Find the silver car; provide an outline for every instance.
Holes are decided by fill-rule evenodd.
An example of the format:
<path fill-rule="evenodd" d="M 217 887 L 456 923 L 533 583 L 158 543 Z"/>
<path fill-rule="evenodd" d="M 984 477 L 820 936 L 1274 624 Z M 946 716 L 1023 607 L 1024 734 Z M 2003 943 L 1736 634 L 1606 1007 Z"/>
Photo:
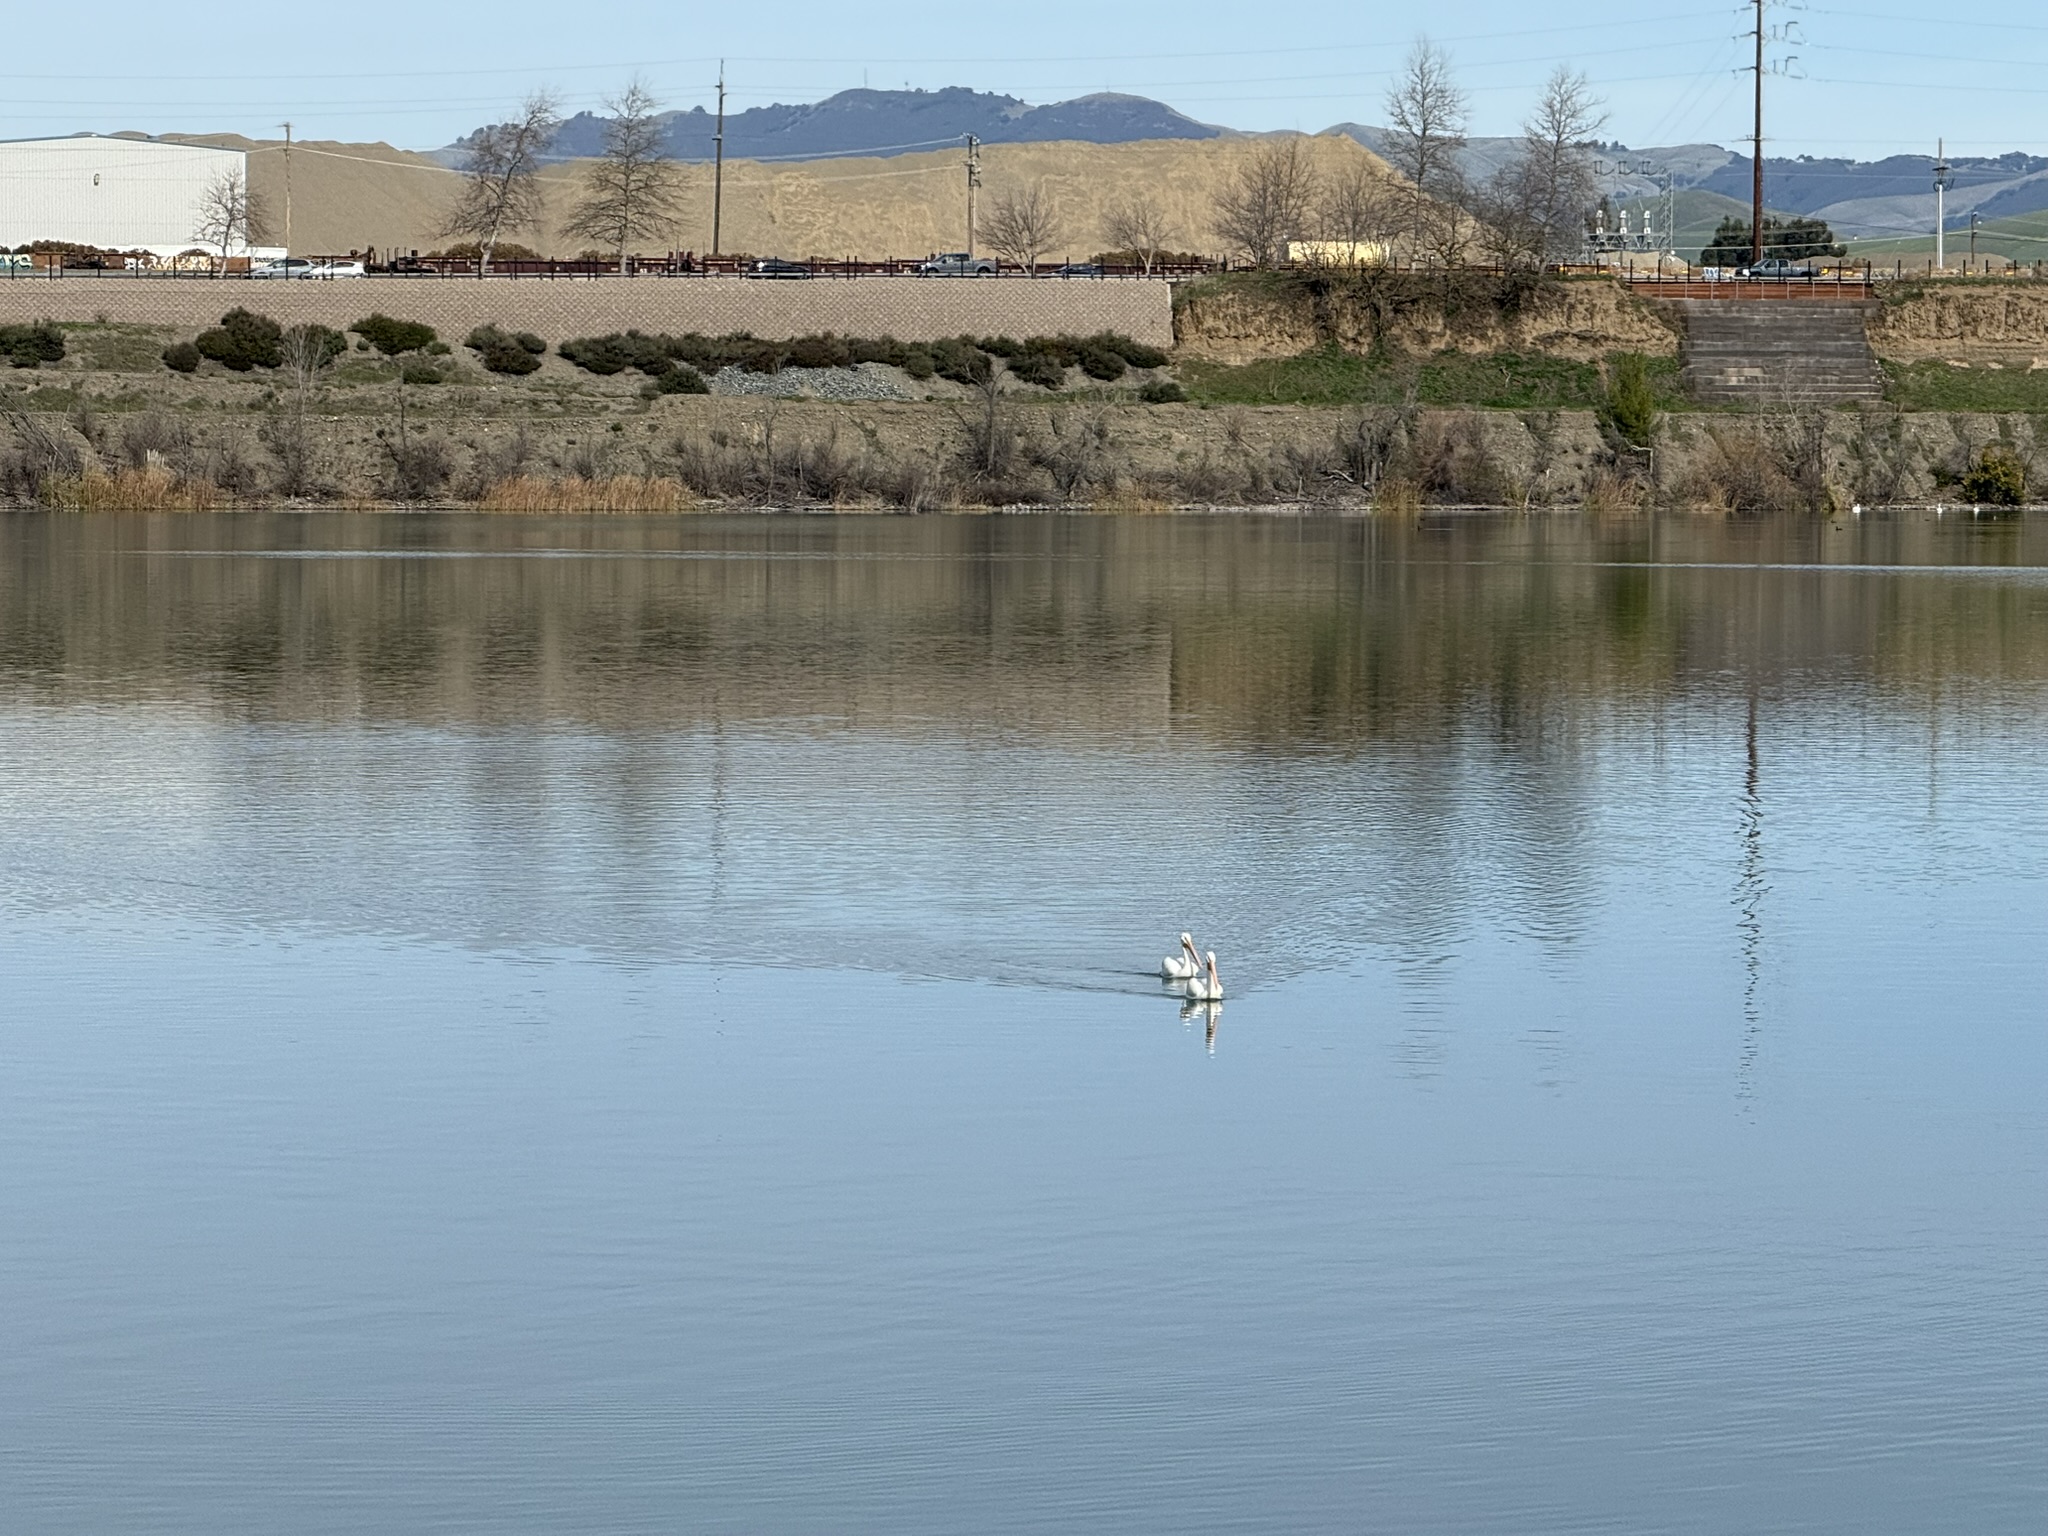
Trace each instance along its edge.
<path fill-rule="evenodd" d="M 991 276 L 998 274 L 999 264 L 993 258 L 973 256 L 965 252 L 935 254 L 918 266 L 919 276 Z"/>
<path fill-rule="evenodd" d="M 291 279 L 311 276 L 316 265 L 311 259 L 286 257 L 271 259 L 252 265 L 247 275 L 252 279 Z"/>

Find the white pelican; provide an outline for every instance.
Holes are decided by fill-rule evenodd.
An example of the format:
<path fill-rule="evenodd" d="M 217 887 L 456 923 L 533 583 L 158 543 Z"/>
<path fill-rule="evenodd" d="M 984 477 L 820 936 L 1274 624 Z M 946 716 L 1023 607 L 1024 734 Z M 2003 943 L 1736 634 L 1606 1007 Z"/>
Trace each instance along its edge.
<path fill-rule="evenodd" d="M 1202 975 L 1201 959 L 1190 934 L 1183 932 L 1180 936 L 1181 955 L 1168 957 L 1162 961 L 1160 974 L 1165 981 L 1186 981 L 1198 978 Z"/>
<path fill-rule="evenodd" d="M 1206 956 L 1206 974 L 1197 976 L 1186 984 L 1186 995 L 1192 1000 L 1204 1002 L 1222 1001 L 1224 995 L 1217 968 L 1215 952 L 1209 951 Z"/>

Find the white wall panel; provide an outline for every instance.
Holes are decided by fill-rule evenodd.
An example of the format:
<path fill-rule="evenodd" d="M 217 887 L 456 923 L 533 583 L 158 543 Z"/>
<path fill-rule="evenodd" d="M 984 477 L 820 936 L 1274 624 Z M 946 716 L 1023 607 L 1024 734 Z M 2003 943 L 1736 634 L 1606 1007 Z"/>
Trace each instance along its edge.
<path fill-rule="evenodd" d="M 37 239 L 72 241 L 112 249 L 141 248 L 171 253 L 195 245 L 194 233 L 205 188 L 224 172 L 246 173 L 246 155 L 239 151 L 101 137 L 0 142 L 0 245 L 9 248 Z"/>

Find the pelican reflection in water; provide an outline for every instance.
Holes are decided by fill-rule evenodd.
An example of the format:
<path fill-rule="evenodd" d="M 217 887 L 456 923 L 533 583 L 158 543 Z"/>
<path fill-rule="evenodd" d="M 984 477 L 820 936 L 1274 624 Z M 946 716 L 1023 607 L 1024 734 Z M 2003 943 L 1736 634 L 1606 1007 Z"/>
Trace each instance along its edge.
<path fill-rule="evenodd" d="M 1190 1000 L 1182 1005 L 1179 1015 L 1183 1023 L 1191 1024 L 1199 1017 L 1205 1024 L 1205 1044 L 1209 1054 L 1214 1055 L 1218 1022 L 1223 1011 L 1221 1002 L 1206 1002 Z"/>

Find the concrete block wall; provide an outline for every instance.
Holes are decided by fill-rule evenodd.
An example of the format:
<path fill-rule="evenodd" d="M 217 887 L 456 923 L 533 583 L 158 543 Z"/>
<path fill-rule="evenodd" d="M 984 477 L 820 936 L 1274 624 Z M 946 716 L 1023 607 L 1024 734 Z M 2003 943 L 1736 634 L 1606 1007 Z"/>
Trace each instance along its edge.
<path fill-rule="evenodd" d="M 1173 343 L 1170 285 L 1162 280 L 934 279 L 884 277 L 796 280 L 720 278 L 476 279 L 372 278 L 329 282 L 175 279 L 71 274 L 60 278 L 0 278 L 0 323 L 114 321 L 196 330 L 215 324 L 224 311 L 242 305 L 286 324 L 317 321 L 340 329 L 374 311 L 431 325 L 453 343 L 481 322 L 538 333 L 550 341 L 635 328 L 651 332 L 721 334 L 745 330 L 768 340 L 821 332 L 925 341 L 963 334 L 1024 336 L 1113 330 L 1163 348 Z"/>

